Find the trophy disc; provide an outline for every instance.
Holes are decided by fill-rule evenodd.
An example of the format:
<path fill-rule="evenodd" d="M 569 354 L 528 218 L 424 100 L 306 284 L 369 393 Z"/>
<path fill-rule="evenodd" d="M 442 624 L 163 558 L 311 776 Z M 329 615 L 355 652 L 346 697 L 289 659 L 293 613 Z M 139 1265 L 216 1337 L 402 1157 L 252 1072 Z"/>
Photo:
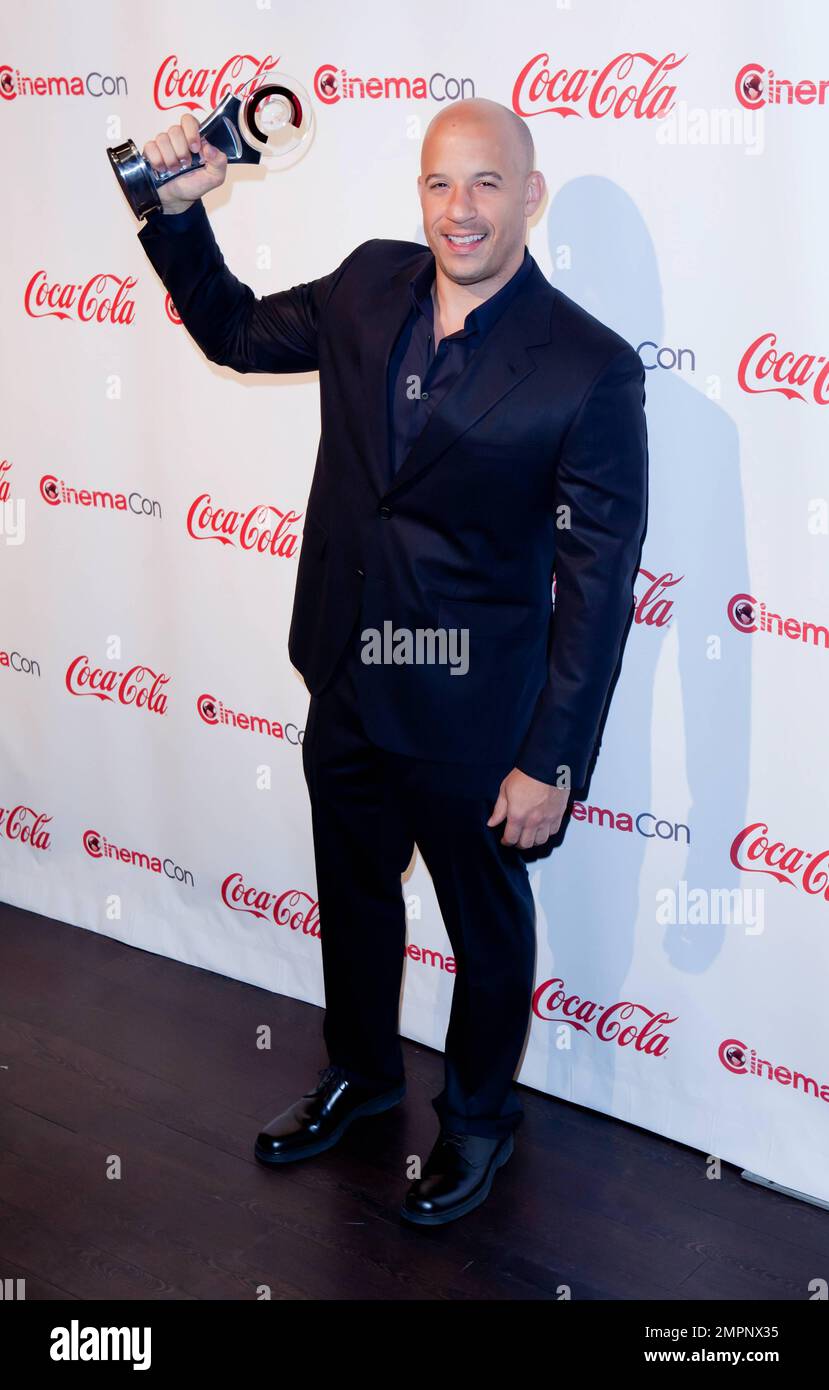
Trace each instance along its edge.
<path fill-rule="evenodd" d="M 292 161 L 303 154 L 312 134 L 313 114 L 311 102 L 303 87 L 292 78 L 280 73 L 276 81 L 266 81 L 256 89 L 240 100 L 239 127 L 243 138 L 249 146 L 259 151 L 264 160 Z"/>

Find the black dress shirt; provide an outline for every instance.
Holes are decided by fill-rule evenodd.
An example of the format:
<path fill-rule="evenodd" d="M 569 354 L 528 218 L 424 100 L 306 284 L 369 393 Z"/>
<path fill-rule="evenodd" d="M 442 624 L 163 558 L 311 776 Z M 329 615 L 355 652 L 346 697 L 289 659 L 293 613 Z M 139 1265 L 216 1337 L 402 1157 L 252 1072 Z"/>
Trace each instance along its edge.
<path fill-rule="evenodd" d="M 435 353 L 432 290 L 435 278 L 434 257 L 410 281 L 412 308 L 391 355 L 388 374 L 390 480 L 402 464 L 434 411 L 471 359 L 476 349 L 512 299 L 534 264 L 526 246 L 521 266 L 504 286 L 466 316 L 463 328 L 443 338 Z"/>

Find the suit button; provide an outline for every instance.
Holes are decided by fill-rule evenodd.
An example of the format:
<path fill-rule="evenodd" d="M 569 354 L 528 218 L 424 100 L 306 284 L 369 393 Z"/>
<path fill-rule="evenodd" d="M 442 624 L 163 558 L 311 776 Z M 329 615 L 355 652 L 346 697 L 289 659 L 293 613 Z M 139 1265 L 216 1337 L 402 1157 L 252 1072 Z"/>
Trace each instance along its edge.
<path fill-rule="evenodd" d="M 384 519 L 389 519 L 392 515 L 392 511 L 390 507 L 384 505 L 379 508 L 379 516 Z"/>
<path fill-rule="evenodd" d="M 361 577 L 365 577 L 365 573 L 363 569 L 361 568 L 357 568 L 356 571 L 357 576 Z"/>

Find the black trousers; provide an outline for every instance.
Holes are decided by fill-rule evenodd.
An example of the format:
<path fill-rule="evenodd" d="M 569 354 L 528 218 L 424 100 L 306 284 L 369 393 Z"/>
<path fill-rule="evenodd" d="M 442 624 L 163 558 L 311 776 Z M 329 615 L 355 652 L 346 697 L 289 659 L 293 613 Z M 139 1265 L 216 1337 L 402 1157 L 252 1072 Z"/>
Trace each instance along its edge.
<path fill-rule="evenodd" d="M 393 753 L 372 744 L 363 729 L 352 673 L 359 658 L 358 626 L 328 688 L 311 701 L 301 753 L 311 805 L 326 1008 L 323 1032 L 330 1062 L 361 1082 L 394 1086 L 404 1075 L 399 1029 L 399 1006 L 406 937 L 406 914 L 401 878 L 417 845 L 432 879 L 457 966 L 446 1039 L 444 1089 L 431 1101 L 445 1129 L 497 1137 L 518 1127 L 524 1113 L 513 1084 L 529 1023 L 536 951 L 534 904 L 522 850 L 499 844 L 505 826 L 486 827 L 502 779 L 511 769 L 502 765 L 438 764 Z"/>

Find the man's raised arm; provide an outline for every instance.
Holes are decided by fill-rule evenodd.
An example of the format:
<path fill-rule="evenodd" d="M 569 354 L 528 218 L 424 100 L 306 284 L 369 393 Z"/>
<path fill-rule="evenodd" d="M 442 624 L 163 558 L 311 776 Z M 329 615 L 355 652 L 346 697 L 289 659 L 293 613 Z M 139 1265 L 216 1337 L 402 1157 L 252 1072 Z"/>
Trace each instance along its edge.
<path fill-rule="evenodd" d="M 258 298 L 249 286 L 239 281 L 225 264 L 200 197 L 224 181 L 228 158 L 202 140 L 194 117 L 186 114 L 181 123 L 147 144 L 143 153 L 155 169 L 176 169 L 199 148 L 206 166 L 161 186 L 162 211 L 153 213 L 137 235 L 148 257 L 167 290 L 186 329 L 209 360 L 240 372 L 290 373 L 316 370 L 318 365 L 317 338 L 320 317 L 331 290 L 360 246 L 333 272 L 316 280 Z"/>

